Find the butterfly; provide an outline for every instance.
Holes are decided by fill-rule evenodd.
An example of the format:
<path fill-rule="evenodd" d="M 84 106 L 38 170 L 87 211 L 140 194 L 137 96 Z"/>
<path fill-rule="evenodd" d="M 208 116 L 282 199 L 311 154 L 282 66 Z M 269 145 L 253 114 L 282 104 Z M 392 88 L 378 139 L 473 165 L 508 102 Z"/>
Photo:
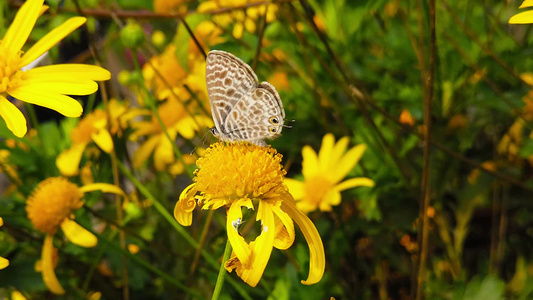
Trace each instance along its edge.
<path fill-rule="evenodd" d="M 224 51 L 213 50 L 208 53 L 206 61 L 206 85 L 215 127 L 211 128 L 212 134 L 221 140 L 229 142 L 246 141 L 261 146 L 266 146 L 265 139 L 272 139 L 280 135 L 284 124 L 285 114 L 280 96 L 274 87 L 268 82 L 259 83 L 256 75 L 250 66 L 232 54 Z"/>

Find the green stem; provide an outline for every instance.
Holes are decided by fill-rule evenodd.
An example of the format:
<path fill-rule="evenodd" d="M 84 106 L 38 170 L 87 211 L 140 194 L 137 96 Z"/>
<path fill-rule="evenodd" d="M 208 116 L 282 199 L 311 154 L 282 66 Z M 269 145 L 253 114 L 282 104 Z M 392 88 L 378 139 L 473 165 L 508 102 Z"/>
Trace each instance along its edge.
<path fill-rule="evenodd" d="M 176 157 L 180 160 L 184 167 L 184 169 L 189 177 L 192 178 L 194 177 L 193 170 L 184 162 L 183 156 L 181 152 L 174 141 L 169 134 L 167 129 L 160 116 L 155 105 L 156 101 L 146 87 L 143 82 L 141 86 L 147 98 L 147 101 L 145 101 L 145 105 L 148 105 L 152 112 L 155 116 L 162 130 L 172 145 L 173 151 Z M 134 49 L 132 49 L 133 53 L 133 59 L 135 70 L 141 75 L 142 83 L 144 80 L 140 66 L 137 57 L 137 51 Z"/>
<path fill-rule="evenodd" d="M 232 248 L 229 239 L 228 239 L 226 243 L 225 249 L 222 261 L 220 267 L 214 291 L 211 299 L 214 300 L 218 300 L 224 282 L 225 276 L 227 272 L 225 268 L 225 263 L 230 257 L 231 252 Z"/>
<path fill-rule="evenodd" d="M 173 217 L 161 203 L 150 193 L 146 187 L 135 178 L 123 164 L 123 163 L 117 160 L 117 165 L 120 170 L 135 186 L 140 193 L 149 200 L 151 201 L 156 209 L 167 222 L 192 246 L 197 250 L 199 248 L 199 244 L 193 239 Z M 227 280 L 244 299 L 252 299 L 244 289 L 236 282 L 231 278 L 227 278 Z M 216 269 L 218 269 L 218 263 L 210 254 L 205 251 L 201 251 L 201 254 L 207 263 Z"/>

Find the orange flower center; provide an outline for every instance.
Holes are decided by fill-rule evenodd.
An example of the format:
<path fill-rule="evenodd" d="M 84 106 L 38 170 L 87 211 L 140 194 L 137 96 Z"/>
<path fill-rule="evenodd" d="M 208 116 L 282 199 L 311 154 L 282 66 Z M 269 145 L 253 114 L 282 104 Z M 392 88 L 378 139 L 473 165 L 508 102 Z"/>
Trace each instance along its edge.
<path fill-rule="evenodd" d="M 326 179 L 320 176 L 316 176 L 305 180 L 305 196 L 304 200 L 311 204 L 318 206 L 323 199 L 326 194 L 334 185 Z"/>
<path fill-rule="evenodd" d="M 14 55 L 7 53 L 0 53 L 0 93 L 5 93 L 9 90 L 19 85 L 21 81 L 21 77 L 23 72 L 18 69 L 20 58 L 21 52 L 17 53 L 19 54 Z"/>
<path fill-rule="evenodd" d="M 104 128 L 107 123 L 107 114 L 104 110 L 100 109 L 96 109 L 91 113 L 81 120 L 76 127 L 72 130 L 71 135 L 72 142 L 75 144 L 78 143 L 89 143 L 92 139 L 92 134 L 98 131 L 98 129 Z"/>
<path fill-rule="evenodd" d="M 28 216 L 35 228 L 45 233 L 54 234 L 63 220 L 68 217 L 74 211 L 80 208 L 83 204 L 78 186 L 70 182 L 66 178 L 60 177 L 51 177 L 39 183 L 30 196 L 27 201 L 26 209 Z"/>

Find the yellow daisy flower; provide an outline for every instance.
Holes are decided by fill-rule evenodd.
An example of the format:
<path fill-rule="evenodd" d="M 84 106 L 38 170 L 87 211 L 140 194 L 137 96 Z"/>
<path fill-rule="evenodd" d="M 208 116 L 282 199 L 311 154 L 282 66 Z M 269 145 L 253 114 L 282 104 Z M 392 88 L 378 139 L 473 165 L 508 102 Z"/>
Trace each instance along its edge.
<path fill-rule="evenodd" d="M 302 173 L 304 177 L 304 182 L 292 179 L 286 178 L 285 183 L 296 200 L 298 208 L 302 211 L 307 213 L 315 210 L 318 208 L 322 211 L 331 211 L 332 206 L 340 204 L 341 200 L 341 191 L 359 186 L 366 186 L 371 187 L 375 185 L 371 179 L 363 177 L 353 178 L 340 182 L 355 166 L 361 157 L 366 148 L 364 144 L 357 145 L 345 153 L 349 142 L 348 137 L 343 137 L 335 145 L 335 137 L 330 133 L 323 137 L 322 145 L 317 157 L 316 152 L 309 146 L 305 146 L 302 150 L 303 161 L 302 166 Z"/>
<path fill-rule="evenodd" d="M 156 170 L 161 171 L 165 170 L 168 166 L 173 164 L 176 160 L 171 143 L 161 127 L 156 117 L 153 115 L 150 121 L 141 121 L 132 123 L 131 127 L 136 130 L 134 136 L 148 136 L 148 139 L 138 148 L 133 157 L 133 163 L 134 167 L 139 168 L 150 156 L 153 152 Z M 201 128 L 208 128 L 213 126 L 212 119 L 204 115 L 190 116 L 183 105 L 173 98 L 170 98 L 158 107 L 158 113 L 172 140 L 175 140 L 178 134 L 186 139 L 192 139 Z"/>
<path fill-rule="evenodd" d="M 294 201 L 283 181 L 285 173 L 280 163 L 282 157 L 275 149 L 246 144 L 224 144 L 219 142 L 212 145 L 205 151 L 205 155 L 196 162 L 198 168 L 194 182 L 183 191 L 174 209 L 174 216 L 181 225 L 188 226 L 192 223 L 192 212 L 197 205 L 206 210 L 227 207 L 227 235 L 233 249 L 230 259 L 224 263 L 228 273 L 235 269 L 238 276 L 250 286 L 255 287 L 261 278 L 272 251 L 273 247 L 283 250 L 291 246 L 295 237 L 293 220 L 299 225 L 309 246 L 310 252 L 310 265 L 308 278 L 301 283 L 309 285 L 319 282 L 322 278 L 325 266 L 325 257 L 323 245 L 318 232 L 312 222 L 296 208 Z M 243 219 L 243 206 L 249 211 L 256 210 L 255 221 L 261 221 L 261 233 L 251 242 L 247 242 L 242 235 L 240 225 L 247 221 Z"/>
<path fill-rule="evenodd" d="M 6 259 L 2 257 L 0 257 L 0 270 L 5 268 L 9 266 L 9 260 Z M 3 226 L 3 220 L 0 216 L 0 227 Z"/>
<path fill-rule="evenodd" d="M 85 192 L 99 190 L 103 192 L 125 195 L 121 189 L 114 185 L 103 183 L 97 183 L 86 185 L 80 188 L 75 184 L 62 177 L 51 177 L 39 183 L 27 200 L 26 211 L 30 220 L 33 224 L 34 228 L 46 234 L 42 251 L 41 266 L 43 280 L 50 291 L 56 294 L 64 294 L 65 291 L 60 284 L 54 272 L 53 253 L 54 253 L 53 240 L 54 235 L 60 227 L 68 240 L 77 245 L 84 247 L 94 247 L 97 243 L 97 238 L 93 234 L 89 232 L 72 220 L 74 211 L 82 207 L 83 203 L 81 199 Z"/>
<path fill-rule="evenodd" d="M 529 10 L 529 11 L 522 12 L 515 15 L 510 18 L 509 23 L 512 24 L 528 24 L 533 23 L 533 10 Z M 521 5 L 519 8 L 533 7 L 533 0 L 525 0 Z"/>
<path fill-rule="evenodd" d="M 122 129 L 128 126 L 128 122 L 136 116 L 141 115 L 146 110 L 134 109 L 128 109 L 128 103 L 122 104 L 116 100 L 111 100 L 108 105 L 109 113 L 102 109 L 96 109 L 92 112 L 84 117 L 70 133 L 72 144 L 70 148 L 62 152 L 56 159 L 56 165 L 63 176 L 74 176 L 79 174 L 79 163 L 86 148 L 92 141 L 103 151 L 110 154 L 114 148 L 112 136 L 117 135 L 122 136 Z"/>
<path fill-rule="evenodd" d="M 24 71 L 22 69 L 46 52 L 66 36 L 86 22 L 86 17 L 74 17 L 69 19 L 64 23 L 47 34 L 23 54 L 22 49 L 43 9 L 43 0 L 28 0 L 21 7 L 0 43 L 0 115 L 5 121 L 9 129 L 18 137 L 24 136 L 27 130 L 25 118 L 19 109 L 5 97 L 8 95 L 21 101 L 46 107 L 54 110 L 68 117 L 79 117 L 83 110 L 78 101 L 66 95 L 87 95 L 95 92 L 98 88 L 96 81 L 106 80 L 110 79 L 110 72 L 100 67 L 80 64 L 65 64 L 39 67 Z"/>

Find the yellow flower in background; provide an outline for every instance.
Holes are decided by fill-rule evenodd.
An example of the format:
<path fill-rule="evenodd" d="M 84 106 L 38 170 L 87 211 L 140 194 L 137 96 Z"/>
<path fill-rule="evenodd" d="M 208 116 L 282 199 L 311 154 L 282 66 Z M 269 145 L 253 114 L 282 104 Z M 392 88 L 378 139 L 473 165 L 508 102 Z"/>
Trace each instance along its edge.
<path fill-rule="evenodd" d="M 5 268 L 9 266 L 9 260 L 6 259 L 0 256 L 0 270 Z M 3 226 L 3 220 L 0 216 L 0 227 Z"/>
<path fill-rule="evenodd" d="M 297 207 L 302 211 L 307 213 L 319 209 L 322 211 L 329 211 L 341 202 L 341 191 L 360 186 L 373 187 L 374 183 L 371 179 L 363 177 L 352 178 L 341 182 L 346 176 L 356 165 L 366 148 L 364 144 L 357 145 L 346 152 L 349 141 L 348 137 L 343 137 L 336 143 L 333 135 L 331 133 L 324 135 L 321 148 L 318 154 L 309 146 L 305 146 L 302 150 L 303 161 L 302 166 L 302 173 L 304 177 L 304 182 L 288 178 L 284 180 L 297 202 Z"/>
<path fill-rule="evenodd" d="M 77 245 L 84 247 L 94 247 L 97 243 L 97 238 L 91 233 L 72 220 L 74 211 L 82 207 L 83 203 L 81 199 L 85 192 L 99 190 L 103 192 L 125 195 L 121 189 L 114 185 L 103 183 L 97 183 L 86 185 L 80 188 L 75 184 L 62 177 L 51 177 L 39 183 L 27 200 L 26 209 L 27 214 L 35 229 L 36 229 L 46 234 L 42 252 L 41 265 L 43 280 L 50 291 L 56 294 L 64 294 L 65 292 L 57 279 L 54 271 L 53 254 L 54 250 L 53 243 L 53 237 L 59 228 L 61 228 L 67 239 Z"/>
<path fill-rule="evenodd" d="M 109 113 L 102 109 L 96 109 L 79 121 L 78 125 L 71 131 L 72 146 L 68 149 L 62 152 L 56 159 L 56 165 L 63 176 L 74 176 L 79 174 L 79 164 L 86 147 L 93 142 L 105 153 L 111 153 L 114 148 L 112 136 L 117 135 L 122 136 L 122 129 L 127 127 L 130 120 L 139 115 L 147 111 L 139 109 L 128 109 L 128 103 L 123 104 L 115 100 L 109 101 Z"/>
<path fill-rule="evenodd" d="M 243 10 L 232 10 L 231 12 L 213 15 L 213 21 L 223 28 L 233 24 L 233 28 L 232 33 L 234 37 L 238 39 L 242 38 L 244 30 L 251 33 L 254 33 L 256 29 L 256 21 L 265 15 L 265 8 L 266 10 L 266 21 L 269 23 L 273 22 L 276 18 L 276 13 L 278 9 L 277 5 L 273 4 L 268 4 L 264 5 L 260 5 L 247 8 Z M 225 8 L 243 7 L 247 4 L 258 2 L 262 0 L 232 0 L 224 1 L 210 0 L 201 3 L 196 10 L 200 13 L 204 13 Z"/>
<path fill-rule="evenodd" d="M 153 3 L 154 7 L 154 11 L 158 13 L 165 13 L 174 12 L 185 13 L 186 11 L 187 6 L 186 5 L 189 0 L 154 0 Z"/>
<path fill-rule="evenodd" d="M 19 109 L 6 98 L 8 95 L 21 101 L 46 107 L 56 111 L 68 117 L 79 117 L 83 110 L 81 105 L 74 99 L 65 95 L 87 95 L 95 92 L 98 88 L 96 81 L 106 80 L 110 79 L 110 72 L 100 67 L 80 64 L 66 64 L 38 67 L 25 71 L 21 70 L 50 49 L 67 35 L 86 22 L 86 17 L 74 17 L 69 19 L 61 25 L 48 33 L 23 54 L 22 49 L 43 9 L 43 0 L 28 0 L 21 7 L 0 43 L 0 115 L 5 121 L 9 129 L 18 137 L 24 136 L 27 130 L 25 118 Z"/>
<path fill-rule="evenodd" d="M 150 156 L 153 152 L 154 156 L 154 163 L 157 170 L 162 171 L 168 166 L 173 164 L 176 160 L 171 142 L 163 131 L 155 115 L 152 116 L 150 121 L 140 121 L 132 123 L 131 126 L 135 130 L 135 136 L 147 136 L 147 140 L 138 148 L 133 157 L 133 164 L 135 168 L 139 168 Z M 212 127 L 213 123 L 211 118 L 204 115 L 199 115 L 193 116 L 189 115 L 184 106 L 176 100 L 171 98 L 158 106 L 158 113 L 173 142 L 176 139 L 178 134 L 186 139 L 192 139 L 198 131 Z"/>
<path fill-rule="evenodd" d="M 224 263 L 228 273 L 235 269 L 238 276 L 250 286 L 255 287 L 261 278 L 272 251 L 273 247 L 283 250 L 289 248 L 294 242 L 295 234 L 293 220 L 298 224 L 309 246 L 310 252 L 310 265 L 308 278 L 301 283 L 309 285 L 321 281 L 325 266 L 325 256 L 322 241 L 318 232 L 311 220 L 297 209 L 293 199 L 283 181 L 285 173 L 281 164 L 281 156 L 275 149 L 246 144 L 224 144 L 219 142 L 212 145 L 205 151 L 205 155 L 196 162 L 198 168 L 194 182 L 183 191 L 174 209 L 174 217 L 182 226 L 190 226 L 192 222 L 192 212 L 197 205 L 204 210 L 214 210 L 224 206 L 227 210 L 227 235 L 233 249 L 230 259 Z M 252 221 L 261 221 L 261 232 L 251 243 L 245 240 L 246 233 L 239 225 Z M 255 210 L 255 216 L 249 215 Z M 247 208 L 243 213 L 242 207 Z"/>
<path fill-rule="evenodd" d="M 183 83 L 188 74 L 179 63 L 176 57 L 176 46 L 171 42 L 160 55 L 154 56 L 150 59 L 149 63 L 144 64 L 142 71 L 146 87 L 150 89 L 154 89 L 154 94 L 158 100 L 166 99 L 172 96 L 172 92 L 171 89 L 177 89 L 173 91 L 180 96 L 184 90 L 180 90 L 178 89 Z"/>
<path fill-rule="evenodd" d="M 529 10 L 529 11 L 522 12 L 515 15 L 510 18 L 509 23 L 512 24 L 528 24 L 533 23 L 533 10 Z M 521 5 L 519 8 L 533 7 L 533 0 L 525 0 Z"/>

